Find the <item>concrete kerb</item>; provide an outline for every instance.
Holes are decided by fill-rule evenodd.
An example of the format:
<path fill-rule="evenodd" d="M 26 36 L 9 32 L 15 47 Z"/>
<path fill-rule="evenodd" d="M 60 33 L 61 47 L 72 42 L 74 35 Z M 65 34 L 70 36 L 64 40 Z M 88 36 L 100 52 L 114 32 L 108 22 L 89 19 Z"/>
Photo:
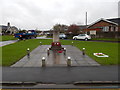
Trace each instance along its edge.
<path fill-rule="evenodd" d="M 74 85 L 87 84 L 118 84 L 116 85 L 120 84 L 120 81 L 76 81 L 78 82 L 74 82 Z"/>
<path fill-rule="evenodd" d="M 120 81 L 78 81 L 76 82 L 70 83 L 65 83 L 68 84 L 77 85 L 75 86 L 79 85 L 97 85 L 95 86 L 100 85 L 120 85 Z M 17 82 L 18 81 L 13 82 L 7 81 L 2 81 L 4 82 L 0 82 L 1 85 L 6 85 L 4 86 L 9 85 L 32 85 L 43 84 L 47 84 L 45 85 L 49 84 L 47 85 L 51 84 L 54 85 L 52 84 L 57 85 L 56 83 L 52 83 L 51 81 L 51 83 L 43 82 L 21 82 L 23 81 L 19 82 L 21 81 Z"/>

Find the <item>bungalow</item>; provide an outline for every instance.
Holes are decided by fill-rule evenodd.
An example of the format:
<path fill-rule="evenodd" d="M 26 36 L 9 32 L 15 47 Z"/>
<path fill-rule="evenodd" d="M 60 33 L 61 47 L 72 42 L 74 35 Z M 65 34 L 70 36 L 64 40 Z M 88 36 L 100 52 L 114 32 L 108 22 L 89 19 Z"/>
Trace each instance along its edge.
<path fill-rule="evenodd" d="M 11 35 L 16 33 L 17 31 L 18 33 L 18 28 L 14 26 L 10 26 L 10 23 L 8 23 L 6 27 L 6 25 L 0 25 L 0 34 L 5 35 Z"/>
<path fill-rule="evenodd" d="M 88 26 L 86 30 L 85 31 L 93 37 L 100 38 L 120 38 L 120 36 L 118 35 L 120 32 L 120 18 L 108 19 L 103 19 L 103 18 L 95 22 Z"/>

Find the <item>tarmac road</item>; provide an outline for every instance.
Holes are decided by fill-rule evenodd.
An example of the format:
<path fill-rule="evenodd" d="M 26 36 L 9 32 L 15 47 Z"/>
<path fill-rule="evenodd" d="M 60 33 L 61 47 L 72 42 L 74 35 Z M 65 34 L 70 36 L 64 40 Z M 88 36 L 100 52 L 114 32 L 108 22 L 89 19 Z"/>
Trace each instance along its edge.
<path fill-rule="evenodd" d="M 101 40 L 89 40 L 87 41 L 94 42 L 107 42 L 116 43 L 120 43 L 120 41 L 113 41 Z M 81 40 L 77 39 L 77 41 L 84 41 L 86 40 Z M 63 39 L 66 40 L 74 40 L 72 39 Z"/>
<path fill-rule="evenodd" d="M 19 40 L 10 40 L 8 41 L 4 41 L 0 42 L 0 47 L 10 44 L 17 42 Z"/>
<path fill-rule="evenodd" d="M 8 41 L 4 41 L 0 42 L 0 47 L 10 44 L 17 42 L 19 40 L 10 40 Z M 89 40 L 92 42 L 107 42 L 120 43 L 120 41 L 108 41 L 96 40 Z M 53 38 L 40 37 L 35 38 L 38 39 L 51 39 Z M 73 40 L 71 39 L 64 39 L 67 40 Z M 79 41 L 80 41 L 80 40 L 79 39 Z"/>
<path fill-rule="evenodd" d="M 118 66 L 94 66 L 92 67 L 82 66 L 80 67 L 46 67 L 42 68 L 38 67 L 32 68 L 29 67 L 25 68 L 26 67 L 21 68 L 15 67 L 3 67 L 2 70 L 2 81 L 4 82 L 8 81 L 9 82 L 34 82 L 53 84 L 51 83 L 58 84 L 70 84 L 75 82 L 84 81 L 118 81 Z"/>
<path fill-rule="evenodd" d="M 0 43 L 0 47 L 14 43 L 18 41 L 19 40 L 10 40 L 8 41 L 1 41 Z M 35 38 L 38 39 L 50 39 L 52 38 L 40 37 Z"/>

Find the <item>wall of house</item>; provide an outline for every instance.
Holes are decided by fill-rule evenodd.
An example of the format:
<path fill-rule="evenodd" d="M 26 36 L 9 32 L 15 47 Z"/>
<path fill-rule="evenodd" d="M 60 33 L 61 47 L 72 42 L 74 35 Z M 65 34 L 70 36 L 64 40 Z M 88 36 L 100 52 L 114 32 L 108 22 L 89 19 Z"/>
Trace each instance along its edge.
<path fill-rule="evenodd" d="M 117 26 L 117 25 L 103 21 L 101 21 L 97 23 L 90 26 L 88 29 L 97 28 L 101 28 L 101 30 L 97 31 L 96 30 L 96 35 L 93 35 L 94 37 L 99 38 L 120 38 L 118 35 L 119 31 L 120 31 L 120 27 Z"/>
<path fill-rule="evenodd" d="M 118 38 L 119 36 L 118 37 L 118 32 L 97 32 L 96 38 Z"/>

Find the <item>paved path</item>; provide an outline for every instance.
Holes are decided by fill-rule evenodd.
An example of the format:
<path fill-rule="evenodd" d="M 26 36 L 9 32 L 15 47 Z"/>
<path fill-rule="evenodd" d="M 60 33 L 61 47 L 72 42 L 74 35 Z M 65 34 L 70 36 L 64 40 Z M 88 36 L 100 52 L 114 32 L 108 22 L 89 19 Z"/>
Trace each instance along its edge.
<path fill-rule="evenodd" d="M 72 66 L 100 66 L 100 64 L 99 64 L 89 57 L 87 55 L 83 56 L 81 51 L 77 48 L 73 46 L 69 45 L 63 45 L 64 49 L 65 47 L 67 51 L 65 56 L 63 53 L 56 53 L 52 51 L 50 51 L 50 55 L 48 57 L 47 52 L 47 48 L 51 47 L 49 46 L 51 45 L 43 45 L 41 46 L 40 46 L 33 50 L 30 54 L 30 58 L 29 58 L 26 56 L 24 57 L 19 61 L 10 67 L 41 67 L 42 65 L 42 57 L 46 57 L 46 66 L 67 66 L 67 57 L 70 56 L 72 60 Z"/>
<path fill-rule="evenodd" d="M 10 44 L 17 42 L 19 40 L 10 40 L 8 41 L 4 41 L 0 42 L 0 47 Z"/>

